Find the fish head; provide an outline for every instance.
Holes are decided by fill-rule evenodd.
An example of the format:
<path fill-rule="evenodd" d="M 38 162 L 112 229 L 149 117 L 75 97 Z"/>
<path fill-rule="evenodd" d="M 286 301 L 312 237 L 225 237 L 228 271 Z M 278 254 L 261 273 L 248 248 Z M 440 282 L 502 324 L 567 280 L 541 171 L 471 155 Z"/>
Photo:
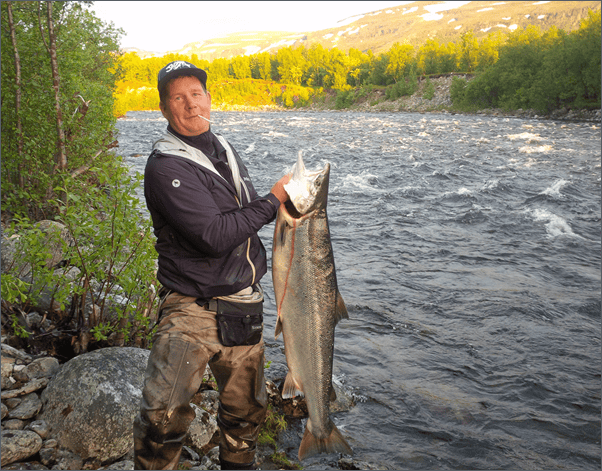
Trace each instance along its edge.
<path fill-rule="evenodd" d="M 321 169 L 310 171 L 306 169 L 302 157 L 302 151 L 299 150 L 298 159 L 293 167 L 292 176 L 289 182 L 283 186 L 288 194 L 293 205 L 300 215 L 305 215 L 315 210 L 325 208 L 327 203 L 329 180 L 330 164 L 328 163 Z"/>

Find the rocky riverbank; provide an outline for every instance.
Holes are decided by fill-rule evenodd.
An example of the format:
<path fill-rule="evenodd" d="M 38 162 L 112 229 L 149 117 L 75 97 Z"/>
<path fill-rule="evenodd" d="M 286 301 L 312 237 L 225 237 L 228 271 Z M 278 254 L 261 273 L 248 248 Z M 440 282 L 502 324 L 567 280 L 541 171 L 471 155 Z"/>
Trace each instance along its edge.
<path fill-rule="evenodd" d="M 31 355 L 22 350 L 10 346 L 10 337 L 2 336 L 2 421 L 1 464 L 3 469 L 11 470 L 30 469 L 133 469 L 133 443 L 131 426 L 139 405 L 148 350 L 129 347 L 109 347 L 82 354 L 62 364 L 56 359 L 45 354 Z M 281 393 L 282 377 L 266 380 L 269 399 L 269 411 L 258 449 L 257 460 L 260 469 L 302 469 L 295 455 L 304 429 L 302 418 L 307 417 L 307 410 L 303 399 L 283 399 Z M 190 403 L 196 414 L 188 434 L 178 469 L 204 470 L 219 469 L 217 413 L 218 397 L 210 370 L 207 369 L 202 387 Z M 350 457 L 330 457 L 329 469 L 381 469 L 377 465 L 358 461 Z M 331 413 L 348 411 L 354 404 L 353 399 L 335 384 L 338 398 L 331 406 Z M 284 421 L 286 428 L 274 430 L 273 423 Z"/>
<path fill-rule="evenodd" d="M 499 109 L 483 109 L 473 113 L 456 110 L 452 103 L 450 90 L 454 76 L 470 80 L 471 76 L 454 74 L 419 80 L 418 87 L 414 95 L 401 97 L 396 100 L 386 100 L 384 89 L 375 89 L 344 111 L 382 112 L 444 113 L 449 114 L 471 114 L 501 117 L 513 117 L 533 119 L 547 119 L 601 123 L 601 110 L 574 110 L 567 108 L 556 110 L 548 115 L 543 115 L 534 110 L 518 110 L 506 111 Z M 336 94 L 333 93 L 320 103 L 315 103 L 307 108 L 311 110 L 335 110 Z M 433 88 L 432 97 L 429 93 L 429 81 Z"/>

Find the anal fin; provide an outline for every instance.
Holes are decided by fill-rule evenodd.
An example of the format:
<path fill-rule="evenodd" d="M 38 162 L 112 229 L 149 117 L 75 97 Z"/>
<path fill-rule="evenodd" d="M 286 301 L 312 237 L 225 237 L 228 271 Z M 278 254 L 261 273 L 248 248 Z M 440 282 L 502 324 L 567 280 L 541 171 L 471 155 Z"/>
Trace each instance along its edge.
<path fill-rule="evenodd" d="M 340 293 L 337 288 L 336 295 L 336 302 L 334 319 L 335 321 L 335 325 L 342 319 L 348 319 L 349 317 L 347 309 L 343 299 Z"/>

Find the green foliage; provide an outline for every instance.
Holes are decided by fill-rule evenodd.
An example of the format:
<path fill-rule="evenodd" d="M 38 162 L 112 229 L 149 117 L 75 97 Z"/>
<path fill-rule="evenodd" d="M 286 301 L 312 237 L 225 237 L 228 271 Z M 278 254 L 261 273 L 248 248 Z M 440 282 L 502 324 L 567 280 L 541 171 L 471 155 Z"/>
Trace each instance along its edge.
<path fill-rule="evenodd" d="M 339 110 L 349 108 L 354 102 L 354 95 L 353 91 L 350 90 L 346 91 L 338 91 L 336 96 L 335 105 L 335 109 Z"/>
<path fill-rule="evenodd" d="M 507 34 L 499 31 L 480 38 L 472 31 L 465 31 L 456 43 L 441 44 L 435 39 L 429 39 L 420 47 L 396 43 L 386 52 L 375 56 L 371 51 L 363 52 L 353 48 L 346 54 L 335 47 L 329 50 L 316 42 L 307 48 L 287 46 L 272 54 L 265 52 L 255 55 L 194 63 L 207 69 L 214 107 L 225 109 L 234 106 L 255 107 L 277 105 L 292 108 L 323 100 L 322 88 L 336 90 L 335 108 L 347 109 L 362 98 L 359 93 L 368 86 L 386 87 L 386 98 L 391 101 L 416 92 L 418 75 L 433 75 L 457 72 L 479 74 L 462 96 L 466 101 L 453 103 L 457 108 L 468 109 L 495 106 L 514 108 L 536 107 L 549 109 L 569 103 L 577 107 L 595 106 L 600 95 L 600 42 L 599 13 L 591 13 L 578 32 L 569 34 L 553 29 L 543 34 L 534 26 Z M 185 56 L 140 59 L 133 54 L 126 54 L 121 62 L 125 71 L 135 67 L 137 73 L 124 74 L 129 82 L 120 82 L 117 93 L 118 115 L 130 109 L 158 109 L 155 89 L 158 70 L 172 60 L 196 60 Z M 555 83 L 545 83 L 550 72 Z M 427 87 L 425 99 L 432 95 L 433 91 Z M 252 80 L 261 80 L 271 85 L 263 85 Z M 238 80 L 250 80 L 244 87 Z M 283 87 L 281 92 L 276 91 L 278 86 Z"/>
<path fill-rule="evenodd" d="M 150 317 L 155 305 L 155 264 L 156 254 L 149 221 L 142 218 L 139 200 L 136 193 L 142 177 L 132 180 L 128 175 L 127 168 L 118 161 L 96 167 L 99 185 L 90 185 L 65 176 L 63 191 L 67 194 L 65 201 L 53 201 L 59 208 L 56 220 L 66 226 L 67 234 L 45 233 L 34 223 L 25 218 L 18 218 L 7 231 L 7 235 L 18 234 L 17 262 L 3 274 L 2 298 L 9 303 L 34 306 L 45 296 L 50 296 L 52 305 L 64 312 L 71 312 L 74 308 L 80 318 L 77 322 L 79 336 L 90 331 L 95 341 L 103 341 L 113 334 L 125 344 L 146 345 L 150 338 Z M 67 266 L 58 269 L 47 264 L 51 254 L 50 247 L 61 247 L 63 260 L 68 260 Z M 92 303 L 100 308 L 98 312 L 88 308 Z M 22 267 L 28 267 L 24 277 Z"/>
<path fill-rule="evenodd" d="M 395 43 L 387 54 L 387 65 L 385 71 L 386 75 L 390 76 L 396 83 L 413 73 L 415 73 L 416 66 L 414 56 L 414 50 L 413 46 L 406 44 L 400 45 L 399 43 Z"/>
<path fill-rule="evenodd" d="M 55 169 L 58 139 L 54 91 L 49 54 L 45 45 L 48 41 L 48 28 L 45 22 L 46 2 L 11 2 L 15 28 L 16 48 L 20 62 L 21 81 L 17 86 L 15 49 L 10 34 L 8 10 L 9 2 L 2 2 L 2 34 L 1 39 L 2 75 L 2 196 L 3 208 L 36 215 L 49 211 L 45 203 L 60 178 Z M 101 22 L 88 11 L 85 3 L 71 2 L 50 2 L 54 20 L 60 81 L 60 101 L 67 159 L 67 171 L 73 170 L 88 163 L 114 140 L 113 93 L 115 78 L 112 70 L 116 65 L 120 31 Z M 38 6 L 42 11 L 42 37 L 38 17 Z M 17 94 L 21 91 L 20 110 L 16 106 Z M 20 132 L 17 125 L 20 120 L 22 126 Z"/>
<path fill-rule="evenodd" d="M 522 30 L 518 30 L 508 36 L 508 41 L 499 51 L 499 59 L 463 87 L 458 81 L 452 87 L 452 101 L 457 108 L 465 110 L 494 107 L 508 109 L 534 109 L 543 113 L 548 113 L 555 109 L 566 107 L 579 109 L 600 107 L 601 70 L 600 23 L 600 12 L 590 12 L 578 30 L 568 34 L 553 27 L 544 33 L 532 26 Z"/>
<path fill-rule="evenodd" d="M 289 460 L 284 452 L 275 451 L 270 457 L 273 462 L 280 467 L 278 469 L 282 469 L 297 470 L 302 469 L 297 463 L 293 463 Z"/>
<path fill-rule="evenodd" d="M 413 95 L 418 88 L 418 80 L 415 73 L 412 71 L 409 75 L 405 77 L 398 82 L 388 87 L 387 88 L 385 94 L 387 100 L 396 100 L 402 96 L 406 96 Z"/>
<path fill-rule="evenodd" d="M 435 94 L 435 89 L 434 85 L 431 81 L 430 78 L 427 78 L 424 89 L 423 94 L 423 98 L 428 100 L 432 100 Z"/>
<path fill-rule="evenodd" d="M 269 403 L 265 420 L 260 430 L 258 440 L 258 444 L 263 445 L 269 445 L 276 446 L 276 439 L 279 433 L 286 429 L 287 424 L 284 415 L 273 408 Z"/>

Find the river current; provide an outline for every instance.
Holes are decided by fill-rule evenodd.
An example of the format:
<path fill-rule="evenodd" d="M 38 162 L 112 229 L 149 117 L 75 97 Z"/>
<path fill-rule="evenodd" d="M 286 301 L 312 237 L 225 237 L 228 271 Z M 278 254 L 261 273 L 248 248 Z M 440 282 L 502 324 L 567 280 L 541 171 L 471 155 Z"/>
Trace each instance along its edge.
<path fill-rule="evenodd" d="M 443 114 L 326 112 L 212 112 L 212 129 L 223 134 L 244 158 L 258 193 L 266 194 L 277 179 L 291 168 L 301 149 L 308 169 L 331 163 L 328 213 L 339 287 L 351 317 L 339 323 L 336 330 L 334 368 L 335 381 L 356 401 L 350 411 L 333 414 L 333 419 L 354 450 L 354 458 L 387 469 L 601 469 L 601 139 L 600 124 Z M 161 136 L 167 124 L 159 112 L 131 112 L 118 121 L 120 153 L 134 172 L 142 172 L 153 141 Z M 261 281 L 266 292 L 265 317 L 266 360 L 273 361 L 266 373 L 269 378 L 283 377 L 286 370 L 281 338 L 273 340 L 276 313 L 270 272 Z M 271 262 L 273 223 L 259 231 Z M 321 455 L 302 462 L 307 469 L 325 467 L 333 460 Z M 286 449 L 290 457 L 296 457 L 296 449 Z"/>

